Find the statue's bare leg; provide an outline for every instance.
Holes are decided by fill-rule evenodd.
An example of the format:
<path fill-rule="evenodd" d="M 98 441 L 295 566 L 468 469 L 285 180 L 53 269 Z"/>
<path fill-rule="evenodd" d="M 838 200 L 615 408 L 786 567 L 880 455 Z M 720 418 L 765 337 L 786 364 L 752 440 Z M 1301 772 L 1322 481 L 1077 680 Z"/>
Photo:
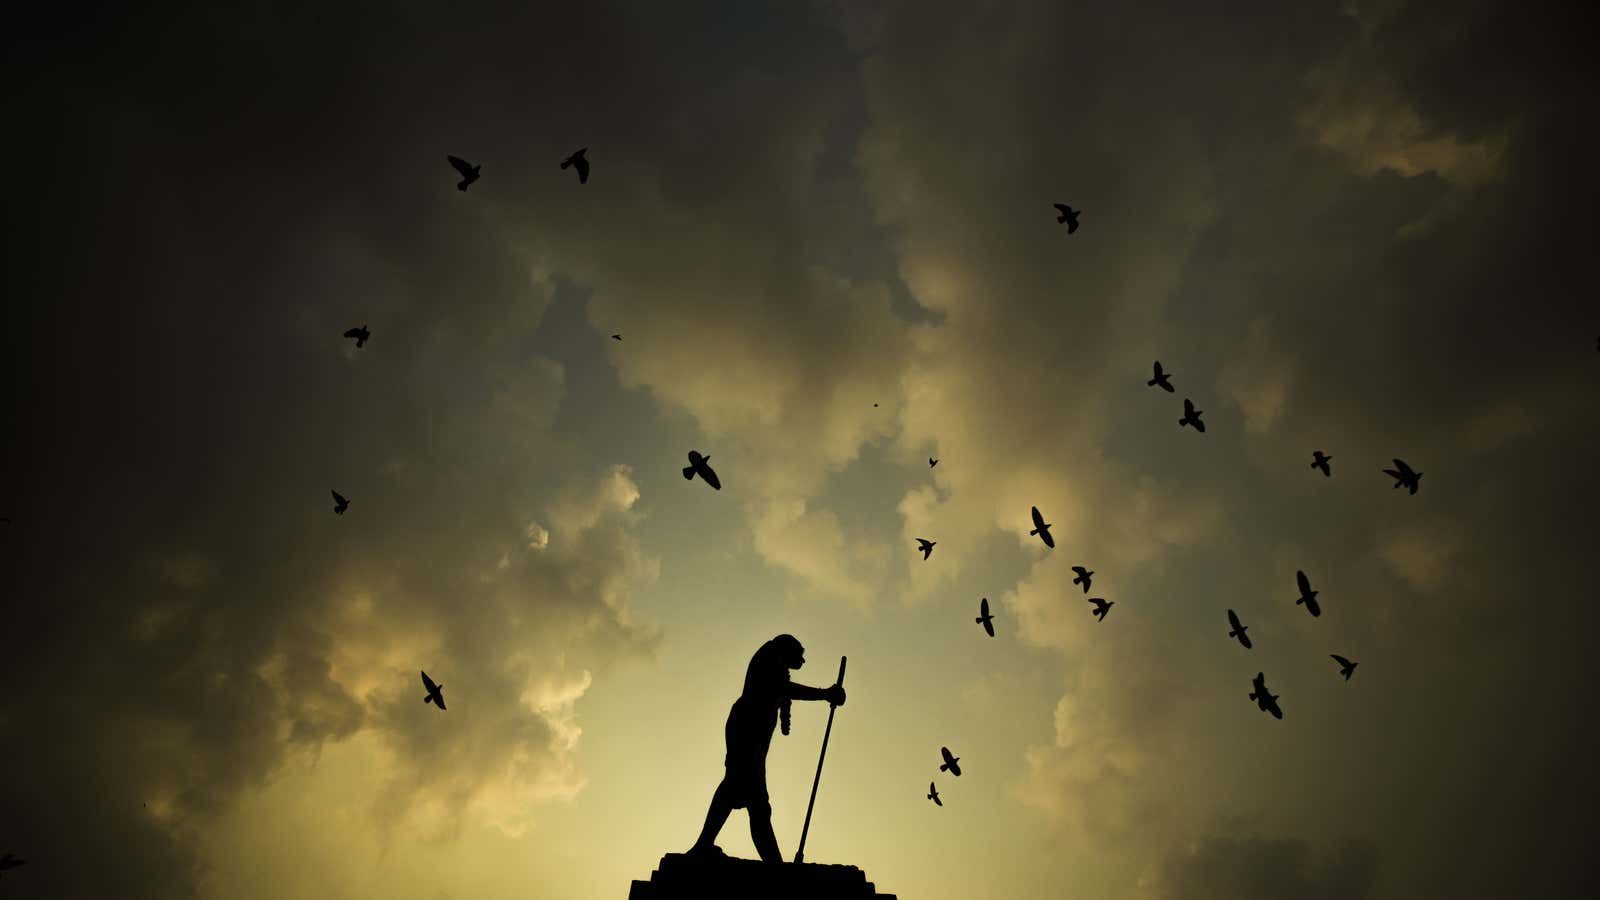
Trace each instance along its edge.
<path fill-rule="evenodd" d="M 758 807 L 752 806 L 749 811 L 751 837 L 761 859 L 770 863 L 782 863 L 782 859 L 771 822 L 771 809 L 769 805 L 763 804 Z"/>
<path fill-rule="evenodd" d="M 729 789 L 725 778 L 714 793 L 701 834 L 689 852 L 694 853 L 714 850 L 716 839 L 732 810 L 732 806 L 727 797 Z"/>

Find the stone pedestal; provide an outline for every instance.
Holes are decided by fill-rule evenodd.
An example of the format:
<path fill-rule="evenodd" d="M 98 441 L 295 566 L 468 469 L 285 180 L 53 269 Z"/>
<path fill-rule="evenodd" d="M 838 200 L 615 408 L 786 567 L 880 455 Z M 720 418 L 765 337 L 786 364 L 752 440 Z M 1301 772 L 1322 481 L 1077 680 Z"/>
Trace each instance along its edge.
<path fill-rule="evenodd" d="M 648 881 L 633 880 L 628 900 L 708 900 L 724 898 L 731 900 L 895 900 L 895 895 L 878 893 L 861 869 L 852 866 L 789 862 L 772 864 L 759 861 L 715 855 L 706 856 L 672 853 L 664 856 Z"/>

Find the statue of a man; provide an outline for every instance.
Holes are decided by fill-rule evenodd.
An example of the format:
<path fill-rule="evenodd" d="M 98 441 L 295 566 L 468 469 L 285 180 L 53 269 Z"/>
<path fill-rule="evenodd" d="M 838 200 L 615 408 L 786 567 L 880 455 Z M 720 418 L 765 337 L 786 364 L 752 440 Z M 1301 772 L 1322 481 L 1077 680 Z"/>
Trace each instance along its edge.
<path fill-rule="evenodd" d="M 713 843 L 733 808 L 747 808 L 752 840 L 762 860 L 776 863 L 782 860 L 771 823 L 771 811 L 766 784 L 766 758 L 774 727 L 781 716 L 783 734 L 790 733 L 790 700 L 826 701 L 837 707 L 845 703 L 845 691 L 838 683 L 824 690 L 791 682 L 788 670 L 804 666 L 804 647 L 792 635 L 782 634 L 767 642 L 755 653 L 749 665 L 742 694 L 733 704 L 725 728 L 725 776 L 714 793 L 702 832 L 689 853 L 722 853 Z"/>

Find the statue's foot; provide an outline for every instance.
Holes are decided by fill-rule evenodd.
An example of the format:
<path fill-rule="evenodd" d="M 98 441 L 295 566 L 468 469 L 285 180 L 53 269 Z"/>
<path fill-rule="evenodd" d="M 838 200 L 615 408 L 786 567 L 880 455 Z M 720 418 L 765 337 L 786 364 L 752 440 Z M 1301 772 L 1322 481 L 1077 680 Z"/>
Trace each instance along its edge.
<path fill-rule="evenodd" d="M 714 844 L 705 844 L 707 845 L 696 844 L 686 851 L 686 855 L 696 857 L 705 857 L 709 858 L 726 857 L 725 853 L 721 848 Z"/>

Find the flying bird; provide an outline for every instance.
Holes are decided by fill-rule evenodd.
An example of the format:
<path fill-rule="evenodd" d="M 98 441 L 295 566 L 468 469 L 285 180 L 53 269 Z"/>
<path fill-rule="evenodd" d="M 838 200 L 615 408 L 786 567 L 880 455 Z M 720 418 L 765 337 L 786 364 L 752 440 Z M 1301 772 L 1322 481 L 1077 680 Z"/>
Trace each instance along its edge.
<path fill-rule="evenodd" d="M 455 170 L 463 176 L 462 180 L 457 185 L 458 190 L 465 192 L 472 183 L 479 179 L 481 165 L 474 166 L 455 156 L 447 156 L 448 161 Z"/>
<path fill-rule="evenodd" d="M 1408 487 L 1410 495 L 1416 495 L 1419 485 L 1419 480 L 1423 473 L 1413 471 L 1403 460 L 1397 458 L 1393 459 L 1396 469 L 1384 469 L 1384 473 L 1396 479 L 1395 488 Z"/>
<path fill-rule="evenodd" d="M 588 147 L 584 147 L 573 153 L 562 162 L 560 168 L 564 170 L 572 166 L 576 167 L 581 184 L 586 184 L 589 174 L 590 166 L 585 156 Z"/>
<path fill-rule="evenodd" d="M 1259 673 L 1253 680 L 1253 689 L 1249 695 L 1250 699 L 1255 700 L 1261 710 L 1271 713 L 1274 717 L 1281 720 L 1283 718 L 1283 714 L 1277 702 L 1280 697 L 1269 692 L 1265 684 L 1263 673 Z"/>
<path fill-rule="evenodd" d="M 1091 613 L 1096 616 L 1099 621 L 1103 622 L 1111 606 L 1114 606 L 1114 601 L 1107 602 L 1102 598 L 1090 598 L 1086 601 L 1094 605 L 1094 609 Z"/>
<path fill-rule="evenodd" d="M 351 328 L 344 332 L 343 336 L 347 338 L 352 338 L 356 340 L 356 348 L 359 349 L 363 348 L 365 343 L 370 337 L 370 332 L 365 324 L 357 328 Z"/>
<path fill-rule="evenodd" d="M 425 704 L 432 702 L 441 710 L 447 709 L 442 696 L 442 684 L 436 684 L 425 672 L 421 670 L 421 678 L 427 693 L 424 699 Z"/>
<path fill-rule="evenodd" d="M 937 465 L 938 461 L 937 459 L 930 457 L 929 460 L 929 464 L 930 468 L 931 468 Z"/>
<path fill-rule="evenodd" d="M 683 477 L 687 480 L 691 480 L 697 474 L 714 489 L 720 491 L 720 481 L 716 473 L 709 465 L 709 455 L 702 456 L 698 451 L 689 451 L 688 458 L 690 465 L 682 469 Z"/>
<path fill-rule="evenodd" d="M 1247 634 L 1248 626 L 1242 625 L 1235 612 L 1230 608 L 1227 613 L 1231 629 L 1227 635 L 1230 637 L 1236 638 L 1244 648 L 1249 649 L 1253 646 Z"/>
<path fill-rule="evenodd" d="M 1041 514 L 1036 506 L 1031 508 L 1031 512 L 1032 518 L 1035 528 L 1029 532 L 1029 535 L 1039 535 L 1048 548 L 1054 548 L 1054 541 L 1049 532 L 1050 524 L 1044 522 Z"/>
<path fill-rule="evenodd" d="M 620 342 L 622 340 L 622 336 L 619 334 L 612 334 L 611 337 L 612 339 Z"/>
<path fill-rule="evenodd" d="M 1316 599 L 1319 592 L 1311 590 L 1309 579 L 1303 571 L 1297 571 L 1297 580 L 1301 595 L 1296 601 L 1297 605 L 1304 604 L 1313 617 L 1320 617 L 1320 607 Z"/>
<path fill-rule="evenodd" d="M 937 542 L 929 541 L 925 539 L 917 538 L 918 548 L 923 553 L 925 562 L 930 557 L 933 548 Z"/>
<path fill-rule="evenodd" d="M 1085 595 L 1090 589 L 1092 577 L 1095 573 L 1081 566 L 1071 566 L 1071 570 L 1077 574 L 1073 581 L 1074 584 L 1081 584 Z"/>
<path fill-rule="evenodd" d="M 343 515 L 350 505 L 349 500 L 336 491 L 330 491 L 335 501 L 335 505 L 334 512 L 339 515 Z"/>
<path fill-rule="evenodd" d="M 982 598 L 980 605 L 980 616 L 975 619 L 975 622 L 981 624 L 990 637 L 994 637 L 993 617 L 990 611 L 989 603 L 986 598 Z"/>
<path fill-rule="evenodd" d="M 1177 421 L 1180 427 L 1190 424 L 1197 432 L 1205 433 L 1205 426 L 1201 418 L 1203 411 L 1195 409 L 1191 400 L 1187 398 L 1184 401 L 1184 417 Z"/>
<path fill-rule="evenodd" d="M 953 775 L 959 777 L 961 773 L 959 765 L 959 758 L 953 756 L 947 747 L 941 747 L 941 752 L 944 762 L 940 767 L 940 771 L 948 771 Z"/>
<path fill-rule="evenodd" d="M 27 861 L 8 852 L 0 860 L 0 871 L 4 871 L 24 865 Z"/>
<path fill-rule="evenodd" d="M 1169 379 L 1171 374 L 1163 371 L 1162 365 L 1158 360 L 1154 362 L 1153 371 L 1154 376 L 1151 380 L 1147 381 L 1147 386 L 1158 386 L 1170 393 L 1176 392 Z"/>
<path fill-rule="evenodd" d="M 1054 206 L 1060 213 L 1057 219 L 1058 223 L 1066 223 L 1068 227 L 1068 231 L 1069 235 L 1073 233 L 1078 229 L 1079 225 L 1078 217 L 1083 210 L 1074 210 L 1065 204 L 1055 203 Z"/>
<path fill-rule="evenodd" d="M 942 807 L 942 801 L 936 789 L 934 782 L 930 782 L 930 788 L 927 797 L 937 805 Z"/>
<path fill-rule="evenodd" d="M 1338 654 L 1330 654 L 1331 658 L 1338 662 L 1341 668 L 1341 673 L 1347 682 L 1353 673 L 1358 664 Z"/>
<path fill-rule="evenodd" d="M 1328 464 L 1332 457 L 1326 455 L 1319 449 L 1314 452 L 1314 459 L 1310 466 L 1312 469 L 1320 469 L 1325 477 L 1331 477 L 1331 471 Z"/>

